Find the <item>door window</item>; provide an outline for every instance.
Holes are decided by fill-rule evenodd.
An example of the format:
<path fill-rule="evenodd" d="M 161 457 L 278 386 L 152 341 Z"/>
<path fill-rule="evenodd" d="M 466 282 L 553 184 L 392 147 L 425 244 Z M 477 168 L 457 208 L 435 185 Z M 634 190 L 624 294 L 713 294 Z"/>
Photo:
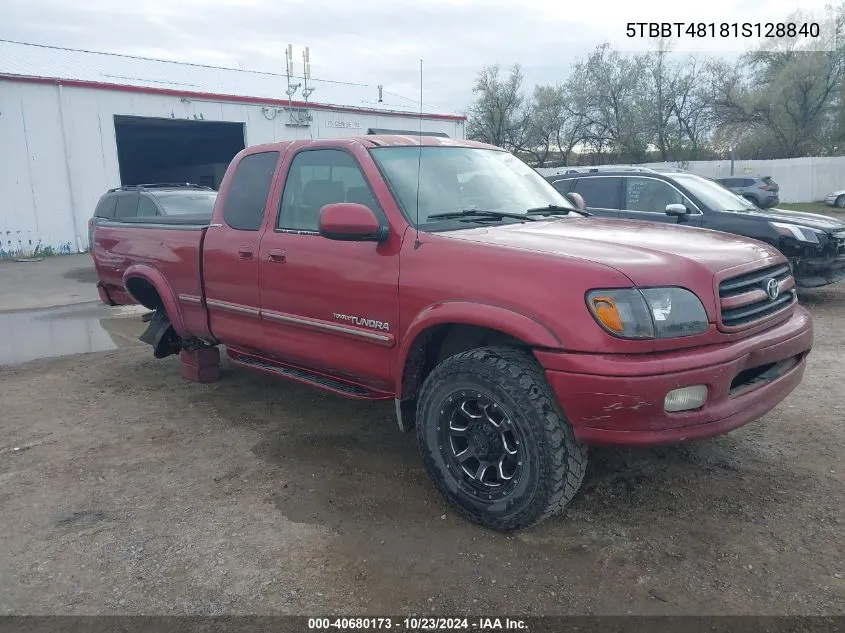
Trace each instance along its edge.
<path fill-rule="evenodd" d="M 291 230 L 318 231 L 320 209 L 327 204 L 343 202 L 352 202 L 362 204 L 370 208 L 377 216 L 382 217 L 381 210 L 365 178 L 353 156 L 342 150 L 308 150 L 299 152 L 293 159 L 287 178 L 281 204 L 277 228 Z"/>
<path fill-rule="evenodd" d="M 137 216 L 137 212 L 138 198 L 137 194 L 126 194 L 118 196 L 115 213 L 116 218 L 121 219 L 133 218 Z"/>
<path fill-rule="evenodd" d="M 667 205 L 672 204 L 683 204 L 691 208 L 682 194 L 664 181 L 651 178 L 629 177 L 627 180 L 625 209 L 635 211 L 664 213 Z"/>
<path fill-rule="evenodd" d="M 142 195 L 139 200 L 137 213 L 138 217 L 150 217 L 160 215 L 156 206 L 149 198 Z"/>
<path fill-rule="evenodd" d="M 224 222 L 234 230 L 257 231 L 261 226 L 274 171 L 279 157 L 279 152 L 262 152 L 245 156 L 238 164 L 227 192 L 223 212 Z"/>
<path fill-rule="evenodd" d="M 578 193 L 583 197 L 585 204 L 588 208 L 619 210 L 619 205 L 621 182 L 621 177 L 593 177 L 589 178 L 579 178 L 575 185 L 574 191 Z"/>

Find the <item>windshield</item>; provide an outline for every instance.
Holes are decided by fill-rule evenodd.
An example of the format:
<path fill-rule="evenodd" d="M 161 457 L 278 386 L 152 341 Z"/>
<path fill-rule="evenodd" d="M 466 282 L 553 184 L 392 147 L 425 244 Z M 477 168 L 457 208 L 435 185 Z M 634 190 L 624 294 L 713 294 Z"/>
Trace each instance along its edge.
<path fill-rule="evenodd" d="M 753 211 L 758 209 L 755 205 L 716 182 L 702 177 L 690 174 L 678 174 L 671 177 L 683 186 L 706 206 L 715 211 Z"/>
<path fill-rule="evenodd" d="M 441 213 L 458 213 L 470 209 L 525 215 L 531 209 L 553 206 L 569 209 L 576 208 L 536 172 L 516 157 L 504 151 L 462 147 L 420 147 L 407 146 L 371 149 L 372 154 L 409 220 L 421 226 L 433 226 L 456 221 L 430 217 Z M 519 218 L 486 218 L 485 222 L 520 222 Z M 419 177 L 419 216 L 417 206 L 417 185 Z M 473 221 L 482 221 L 473 216 Z"/>
<path fill-rule="evenodd" d="M 171 192 L 158 192 L 154 194 L 157 200 L 164 210 L 166 215 L 211 214 L 218 193 L 213 191 L 203 192 L 197 192 L 173 191 Z"/>

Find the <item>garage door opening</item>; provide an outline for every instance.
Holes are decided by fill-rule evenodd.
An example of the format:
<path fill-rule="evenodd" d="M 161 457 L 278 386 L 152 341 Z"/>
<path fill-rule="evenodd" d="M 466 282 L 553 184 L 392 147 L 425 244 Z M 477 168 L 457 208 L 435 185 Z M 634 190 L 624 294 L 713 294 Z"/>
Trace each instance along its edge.
<path fill-rule="evenodd" d="M 138 117 L 115 116 L 115 130 L 121 181 L 121 185 L 131 185 L 157 183 L 189 183 L 218 188 L 227 167 L 232 158 L 245 147 L 243 123 L 194 121 Z"/>

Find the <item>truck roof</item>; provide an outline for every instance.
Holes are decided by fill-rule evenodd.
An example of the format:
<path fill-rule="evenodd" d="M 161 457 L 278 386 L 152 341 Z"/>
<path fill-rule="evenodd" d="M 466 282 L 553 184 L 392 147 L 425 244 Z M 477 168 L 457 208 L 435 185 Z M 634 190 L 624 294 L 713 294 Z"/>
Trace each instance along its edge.
<path fill-rule="evenodd" d="M 499 147 L 476 141 L 424 135 L 420 135 L 366 135 L 338 138 L 311 139 L 291 141 L 284 141 L 253 146 L 246 148 L 247 153 L 266 151 L 274 149 L 280 150 L 292 147 L 296 148 L 308 146 L 321 147 L 334 147 L 355 144 L 361 144 L 369 148 L 392 146 L 439 146 L 479 148 L 506 151 Z"/>

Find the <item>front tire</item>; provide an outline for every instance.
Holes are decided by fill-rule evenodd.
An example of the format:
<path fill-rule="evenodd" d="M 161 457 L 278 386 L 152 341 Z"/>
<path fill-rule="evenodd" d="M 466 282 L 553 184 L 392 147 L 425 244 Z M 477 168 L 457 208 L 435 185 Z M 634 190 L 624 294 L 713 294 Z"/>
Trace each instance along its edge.
<path fill-rule="evenodd" d="M 841 195 L 836 198 L 835 203 L 834 202 L 835 206 L 836 207 L 840 209 L 845 209 L 845 195 Z"/>
<path fill-rule="evenodd" d="M 488 347 L 468 351 L 448 358 L 436 367 L 427 378 L 420 393 L 417 411 L 417 438 L 426 468 L 440 491 L 463 517 L 499 531 L 513 531 L 531 526 L 561 511 L 575 495 L 583 480 L 587 462 L 587 448 L 575 440 L 572 428 L 559 408 L 541 367 L 529 353 L 506 347 Z"/>

